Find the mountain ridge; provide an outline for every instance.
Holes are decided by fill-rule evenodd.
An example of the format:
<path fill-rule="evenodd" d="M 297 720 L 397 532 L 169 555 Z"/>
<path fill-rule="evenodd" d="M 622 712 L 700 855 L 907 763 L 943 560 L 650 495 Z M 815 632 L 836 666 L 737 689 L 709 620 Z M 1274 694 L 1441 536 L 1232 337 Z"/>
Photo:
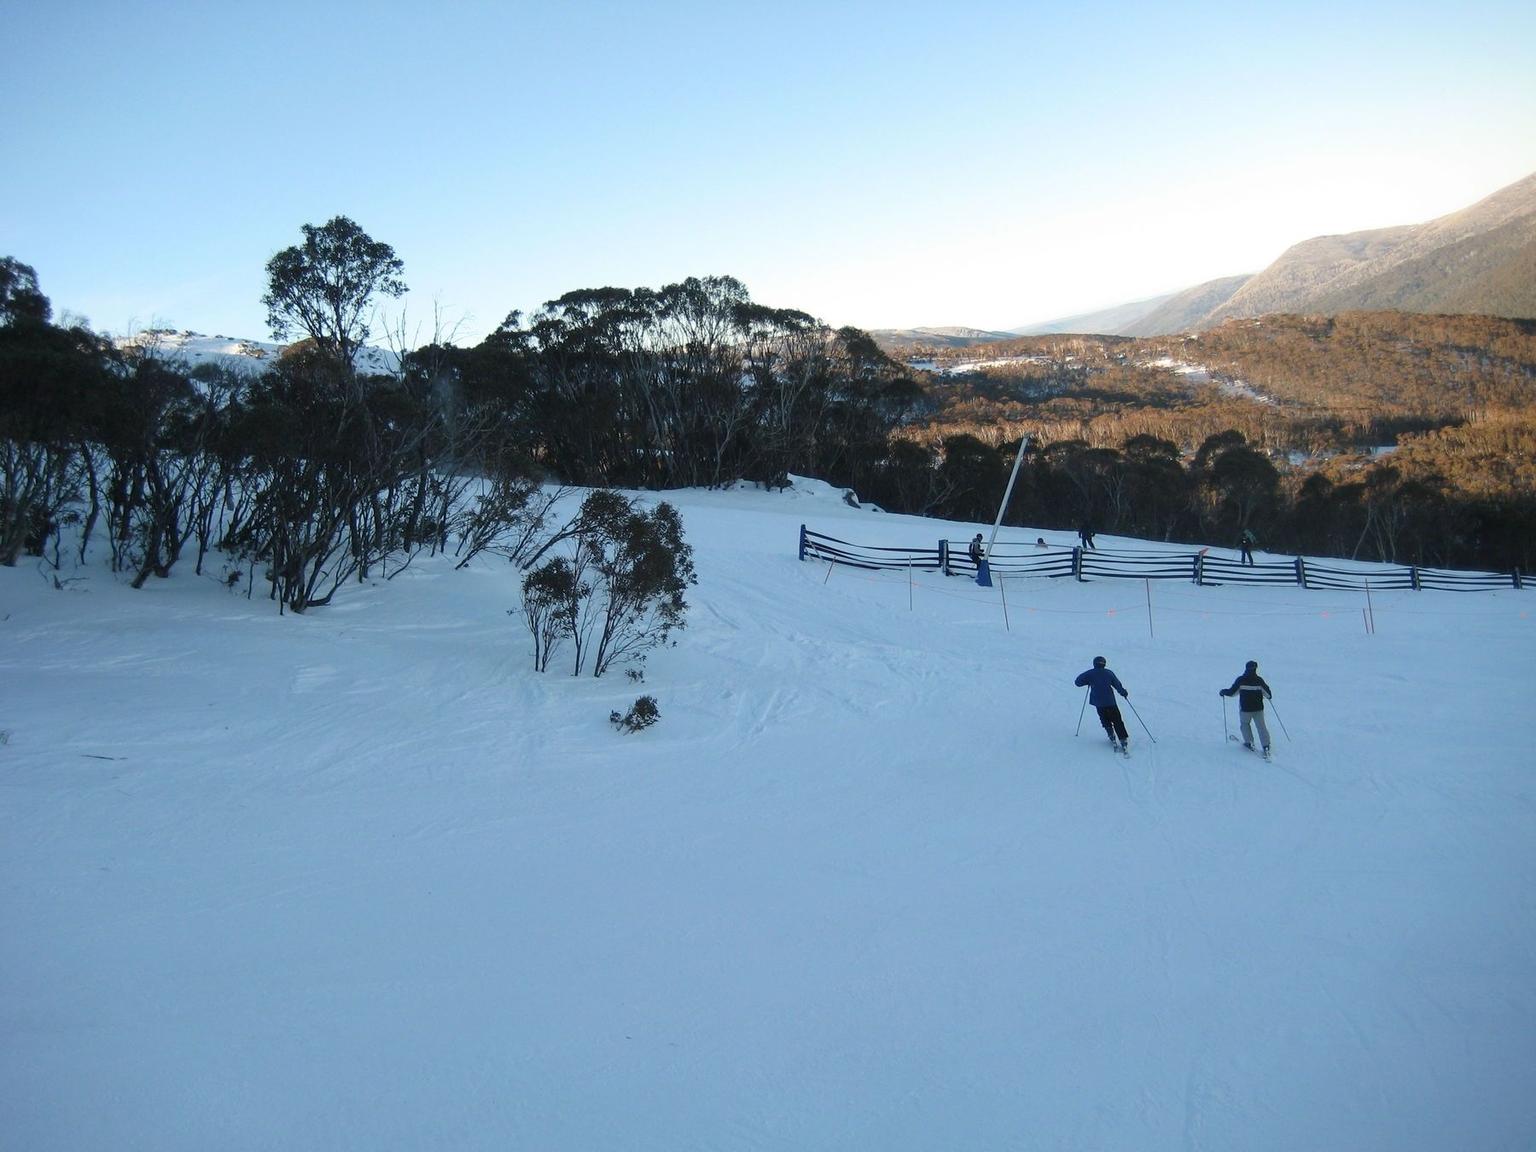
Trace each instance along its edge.
<path fill-rule="evenodd" d="M 1267 267 L 1255 273 L 1220 277 L 1173 293 L 1009 329 L 1016 336 L 1076 333 L 1144 337 L 1203 331 L 1227 321 L 1283 313 L 1332 315 L 1355 310 L 1490 315 L 1513 319 L 1536 319 L 1536 172 L 1463 208 L 1424 222 L 1312 237 L 1292 245 Z"/>

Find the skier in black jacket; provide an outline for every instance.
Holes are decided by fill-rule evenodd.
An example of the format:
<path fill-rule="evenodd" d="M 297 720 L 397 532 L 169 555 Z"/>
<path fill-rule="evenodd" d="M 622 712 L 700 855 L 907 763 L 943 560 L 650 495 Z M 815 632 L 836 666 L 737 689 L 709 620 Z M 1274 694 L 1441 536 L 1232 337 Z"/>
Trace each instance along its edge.
<path fill-rule="evenodd" d="M 1230 687 L 1220 690 L 1220 695 L 1226 697 L 1239 696 L 1240 722 L 1244 747 L 1253 750 L 1253 727 L 1256 723 L 1262 742 L 1262 752 L 1267 757 L 1270 753 L 1270 736 L 1264 717 L 1264 700 L 1272 698 L 1272 691 L 1266 681 L 1258 674 L 1258 662 L 1249 660 L 1246 664 L 1244 673 L 1237 677 Z"/>
<path fill-rule="evenodd" d="M 1100 722 L 1108 735 L 1112 745 L 1119 751 L 1128 752 L 1128 733 L 1114 696 L 1117 691 L 1121 697 L 1128 697 L 1128 692 L 1112 671 L 1108 669 L 1105 657 L 1099 655 L 1093 659 L 1093 667 L 1077 676 L 1074 682 L 1077 687 L 1089 686 L 1089 702 L 1096 707 Z"/>

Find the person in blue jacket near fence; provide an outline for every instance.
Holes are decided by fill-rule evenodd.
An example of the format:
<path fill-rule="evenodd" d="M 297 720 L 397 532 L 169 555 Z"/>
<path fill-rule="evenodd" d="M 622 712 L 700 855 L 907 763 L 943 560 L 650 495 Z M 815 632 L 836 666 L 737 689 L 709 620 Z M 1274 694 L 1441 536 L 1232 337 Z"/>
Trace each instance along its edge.
<path fill-rule="evenodd" d="M 1266 757 L 1270 755 L 1270 735 L 1264 718 L 1264 701 L 1272 698 L 1272 691 L 1266 681 L 1259 675 L 1257 662 L 1251 660 L 1246 663 L 1244 672 L 1235 679 L 1230 687 L 1219 690 L 1222 697 L 1238 696 L 1243 747 L 1253 750 L 1253 728 L 1256 724 L 1262 743 L 1262 752 Z"/>
<path fill-rule="evenodd" d="M 1107 668 L 1107 659 L 1097 655 L 1093 660 L 1093 667 L 1078 675 L 1074 682 L 1077 687 L 1089 687 L 1088 701 L 1096 707 L 1100 722 L 1109 736 L 1112 745 L 1121 751 L 1128 751 L 1128 733 L 1115 699 L 1116 691 L 1122 698 L 1128 698 L 1128 692 L 1113 672 Z"/>

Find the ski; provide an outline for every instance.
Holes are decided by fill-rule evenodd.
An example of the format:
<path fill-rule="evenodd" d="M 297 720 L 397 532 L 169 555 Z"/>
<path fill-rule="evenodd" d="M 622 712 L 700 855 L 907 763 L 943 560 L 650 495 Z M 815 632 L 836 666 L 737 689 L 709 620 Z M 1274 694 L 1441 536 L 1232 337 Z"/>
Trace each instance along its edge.
<path fill-rule="evenodd" d="M 1259 756 L 1267 762 L 1273 762 L 1272 751 L 1256 748 L 1250 745 L 1242 743 L 1236 736 L 1229 736 L 1228 740 L 1237 744 L 1244 750 L 1248 751 L 1253 754 Z"/>

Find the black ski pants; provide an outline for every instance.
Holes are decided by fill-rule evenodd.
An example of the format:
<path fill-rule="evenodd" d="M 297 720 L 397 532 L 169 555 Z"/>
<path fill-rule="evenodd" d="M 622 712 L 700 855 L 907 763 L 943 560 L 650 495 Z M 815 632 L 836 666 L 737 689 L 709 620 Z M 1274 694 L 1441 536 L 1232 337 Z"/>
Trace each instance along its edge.
<path fill-rule="evenodd" d="M 1097 706 L 1097 711 L 1100 723 L 1112 739 L 1118 739 L 1123 742 L 1128 741 L 1128 733 L 1121 714 L 1117 705 L 1113 703 L 1105 706 Z"/>

